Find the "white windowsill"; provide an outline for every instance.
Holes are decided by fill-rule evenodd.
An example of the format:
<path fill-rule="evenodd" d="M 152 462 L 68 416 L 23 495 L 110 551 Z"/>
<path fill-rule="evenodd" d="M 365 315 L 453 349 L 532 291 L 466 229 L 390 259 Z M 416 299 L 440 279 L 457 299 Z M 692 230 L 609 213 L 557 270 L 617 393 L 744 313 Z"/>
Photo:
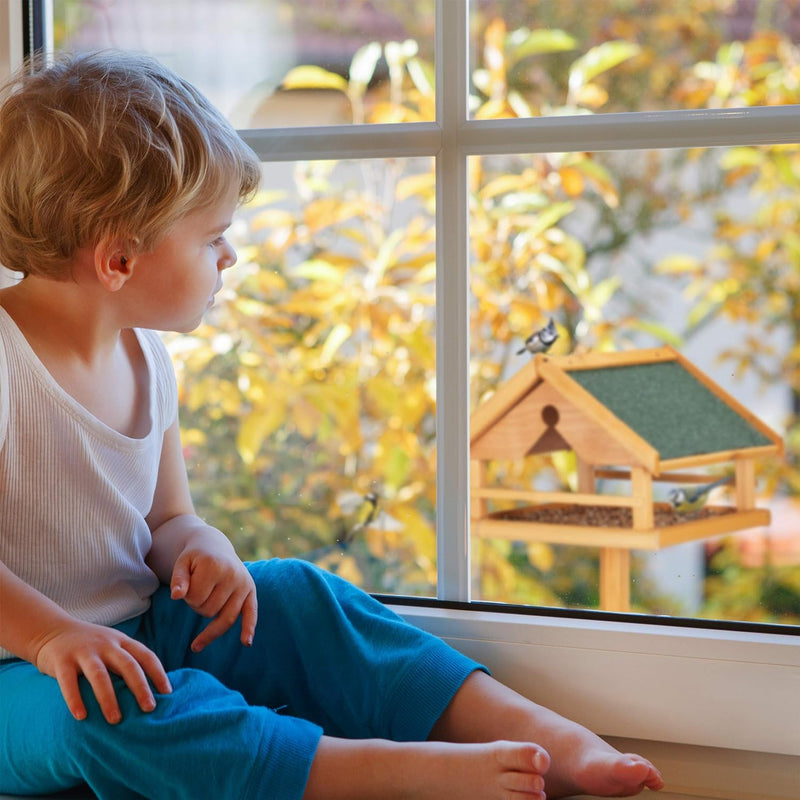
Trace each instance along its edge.
<path fill-rule="evenodd" d="M 800 796 L 800 637 L 727 631 L 459 610 L 397 604 L 391 607 L 406 620 L 448 641 L 451 645 L 489 667 L 495 677 L 521 693 L 581 723 L 617 744 L 652 757 L 669 776 L 667 788 L 685 798 L 692 795 L 730 800 L 798 800 Z"/>
<path fill-rule="evenodd" d="M 800 637 L 624 623 L 397 605 L 393 609 L 410 622 L 438 636 L 490 667 L 496 676 L 521 692 L 585 723 L 603 735 L 684 743 L 800 756 Z"/>

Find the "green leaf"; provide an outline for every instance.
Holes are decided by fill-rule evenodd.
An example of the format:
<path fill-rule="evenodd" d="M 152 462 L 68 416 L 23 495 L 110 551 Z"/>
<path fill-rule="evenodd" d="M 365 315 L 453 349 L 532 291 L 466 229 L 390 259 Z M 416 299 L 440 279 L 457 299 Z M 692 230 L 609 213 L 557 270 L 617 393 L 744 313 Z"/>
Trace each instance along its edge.
<path fill-rule="evenodd" d="M 722 169 L 729 170 L 745 167 L 760 167 L 764 162 L 766 154 L 762 151 L 754 147 L 735 147 L 725 150 L 720 158 L 719 162 Z"/>
<path fill-rule="evenodd" d="M 335 325 L 327 337 L 320 354 L 319 362 L 320 366 L 327 366 L 331 361 L 335 354 L 342 345 L 350 336 L 352 332 L 350 326 L 344 323 L 340 323 Z"/>
<path fill-rule="evenodd" d="M 417 55 L 418 51 L 418 45 L 416 41 L 412 39 L 407 39 L 402 42 L 394 41 L 387 42 L 384 47 L 384 52 L 387 62 L 393 67 L 397 67 L 401 66 L 411 58 Z"/>
<path fill-rule="evenodd" d="M 430 62 L 422 60 L 418 58 L 411 58 L 407 64 L 407 70 L 417 90 L 425 97 L 430 97 L 434 96 L 435 78 L 434 67 Z"/>
<path fill-rule="evenodd" d="M 349 72 L 350 84 L 362 87 L 366 87 L 372 78 L 378 61 L 382 53 L 382 49 L 380 44 L 376 42 L 371 42 L 359 49 L 355 54 L 351 62 Z"/>
<path fill-rule="evenodd" d="M 558 222 L 574 210 L 574 204 L 571 202 L 562 202 L 558 203 L 554 203 L 536 216 L 531 224 L 527 226 L 523 234 L 528 240 L 536 237 L 558 224 Z"/>
<path fill-rule="evenodd" d="M 576 39 L 561 29 L 537 29 L 532 31 L 528 28 L 522 27 L 508 34 L 506 44 L 509 60 L 513 62 L 517 62 L 527 57 L 534 55 L 562 52 L 576 49 L 578 43 Z"/>
<path fill-rule="evenodd" d="M 632 320 L 630 324 L 631 329 L 642 331 L 667 344 L 669 344 L 677 348 L 683 347 L 684 341 L 682 337 L 676 334 L 665 326 L 654 321 L 642 320 Z"/>
<path fill-rule="evenodd" d="M 694 257 L 686 255 L 672 255 L 661 259 L 655 266 L 654 271 L 658 274 L 666 274 L 670 275 L 686 273 L 696 273 L 700 268 L 701 264 L 700 260 Z"/>
<path fill-rule="evenodd" d="M 606 306 L 621 285 L 622 281 L 618 276 L 612 276 L 601 281 L 594 286 L 590 294 L 592 303 L 599 310 Z"/>
<path fill-rule="evenodd" d="M 317 66 L 307 65 L 293 68 L 285 77 L 282 84 L 285 89 L 332 89 L 346 92 L 348 85 L 346 80 L 339 75 Z"/>
<path fill-rule="evenodd" d="M 633 43 L 622 41 L 608 41 L 590 49 L 573 63 L 569 75 L 569 88 L 572 92 L 587 84 L 599 75 L 640 54 L 640 47 Z"/>
<path fill-rule="evenodd" d="M 342 271 L 328 261 L 317 259 L 313 259 L 299 264 L 294 271 L 297 276 L 311 280 L 322 280 L 341 285 L 343 277 Z"/>
<path fill-rule="evenodd" d="M 253 464 L 265 439 L 278 429 L 284 421 L 285 408 L 283 398 L 273 397 L 271 403 L 245 416 L 242 421 L 237 436 L 237 450 L 244 463 L 249 466 Z"/>

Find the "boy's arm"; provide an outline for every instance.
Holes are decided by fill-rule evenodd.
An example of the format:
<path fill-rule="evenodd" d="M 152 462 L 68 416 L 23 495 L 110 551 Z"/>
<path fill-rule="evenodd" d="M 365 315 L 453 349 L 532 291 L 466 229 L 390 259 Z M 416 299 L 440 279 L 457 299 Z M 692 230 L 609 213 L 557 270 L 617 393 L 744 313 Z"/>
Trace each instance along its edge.
<path fill-rule="evenodd" d="M 177 419 L 165 433 L 153 506 L 147 518 L 154 540 L 146 561 L 162 582 L 170 586 L 172 599 L 183 599 L 197 613 L 213 619 L 191 644 L 196 653 L 226 631 L 242 616 L 241 642 L 250 645 L 255 632 L 257 613 L 255 586 L 250 574 L 236 554 L 232 545 L 222 532 L 206 524 L 196 515 L 191 498 L 182 451 Z"/>
<path fill-rule="evenodd" d="M 76 719 L 85 719 L 87 711 L 79 690 L 78 678 L 81 674 L 87 679 L 107 721 L 114 724 L 122 718 L 109 672 L 120 675 L 144 712 L 155 708 L 155 700 L 147 680 L 148 675 L 159 692 L 169 693 L 171 689 L 167 675 L 157 657 L 148 648 L 113 628 L 77 620 L 44 595 L 20 579 L 0 561 L 0 643 L 4 648 L 35 665 L 41 672 L 55 678 L 70 711 Z"/>

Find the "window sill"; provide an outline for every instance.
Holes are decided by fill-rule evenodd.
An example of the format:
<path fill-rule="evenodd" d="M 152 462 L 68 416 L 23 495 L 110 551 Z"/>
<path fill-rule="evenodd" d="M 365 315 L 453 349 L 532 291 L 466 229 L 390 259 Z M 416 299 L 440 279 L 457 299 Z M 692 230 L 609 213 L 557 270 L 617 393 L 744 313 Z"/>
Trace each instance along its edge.
<path fill-rule="evenodd" d="M 799 800 L 800 789 L 800 637 L 643 624 L 557 618 L 387 603 L 409 622 L 432 633 L 489 667 L 495 677 L 523 694 L 589 727 L 623 751 L 637 751 L 657 763 L 666 780 L 665 792 L 651 795 L 664 800 Z"/>
<path fill-rule="evenodd" d="M 406 620 L 448 641 L 451 645 L 488 666 L 499 681 L 606 736 L 800 757 L 800 636 L 782 635 L 521 615 L 397 604 L 392 607 Z"/>

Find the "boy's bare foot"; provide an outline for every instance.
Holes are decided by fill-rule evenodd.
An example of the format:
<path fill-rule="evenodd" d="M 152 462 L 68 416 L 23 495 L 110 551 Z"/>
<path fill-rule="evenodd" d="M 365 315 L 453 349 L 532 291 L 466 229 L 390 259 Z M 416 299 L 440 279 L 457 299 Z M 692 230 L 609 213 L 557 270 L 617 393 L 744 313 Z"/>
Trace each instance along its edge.
<path fill-rule="evenodd" d="M 637 755 L 621 753 L 584 727 L 530 701 L 481 672 L 475 672 L 466 680 L 434 727 L 431 738 L 446 741 L 490 741 L 494 739 L 535 742 L 542 746 L 550 756 L 551 764 L 544 783 L 548 800 L 584 794 L 611 797 L 626 797 L 636 795 L 645 789 L 658 790 L 664 785 L 660 772 L 647 760 Z"/>
<path fill-rule="evenodd" d="M 649 761 L 636 754 L 622 754 L 602 742 L 595 748 L 586 748 L 572 766 L 571 775 L 561 774 L 561 785 L 553 785 L 548 780 L 546 788 L 551 799 L 566 795 L 583 793 L 607 797 L 629 797 L 639 793 L 645 789 L 658 790 L 664 787 L 664 782 L 660 773 Z"/>
<path fill-rule="evenodd" d="M 315 755 L 303 800 L 441 800 L 444 796 L 466 800 L 545 800 L 543 776 L 549 766 L 549 758 L 546 752 L 535 744 L 506 741 L 472 744 L 456 744 L 443 742 L 399 743 L 380 740 L 345 740 L 323 737 Z"/>

